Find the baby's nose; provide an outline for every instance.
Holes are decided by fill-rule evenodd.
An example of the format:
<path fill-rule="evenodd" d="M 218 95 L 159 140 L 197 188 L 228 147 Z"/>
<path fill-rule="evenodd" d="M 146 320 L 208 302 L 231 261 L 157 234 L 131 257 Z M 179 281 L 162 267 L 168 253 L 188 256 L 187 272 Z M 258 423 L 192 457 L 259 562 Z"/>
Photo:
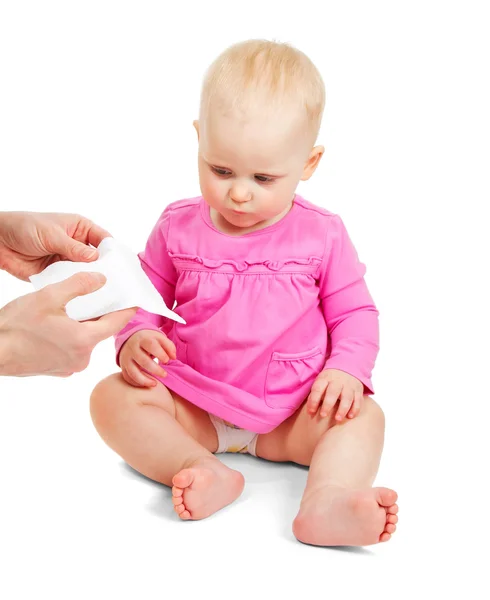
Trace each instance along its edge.
<path fill-rule="evenodd" d="M 230 191 L 230 196 L 233 201 L 237 203 L 243 203 L 249 201 L 251 198 L 251 192 L 246 186 L 242 185 L 234 185 Z"/>

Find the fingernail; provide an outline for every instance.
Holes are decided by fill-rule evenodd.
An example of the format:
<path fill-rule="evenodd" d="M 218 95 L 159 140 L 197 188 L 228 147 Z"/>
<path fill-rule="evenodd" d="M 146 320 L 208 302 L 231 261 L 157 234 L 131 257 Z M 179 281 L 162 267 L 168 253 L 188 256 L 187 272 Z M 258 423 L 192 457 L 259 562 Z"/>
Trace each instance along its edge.
<path fill-rule="evenodd" d="M 91 258 L 96 255 L 96 251 L 93 249 L 88 248 L 82 252 L 82 257 L 85 258 Z"/>
<path fill-rule="evenodd" d="M 105 283 L 107 279 L 102 273 L 93 271 L 95 272 L 89 272 L 89 275 L 94 278 L 97 282 L 101 283 Z"/>

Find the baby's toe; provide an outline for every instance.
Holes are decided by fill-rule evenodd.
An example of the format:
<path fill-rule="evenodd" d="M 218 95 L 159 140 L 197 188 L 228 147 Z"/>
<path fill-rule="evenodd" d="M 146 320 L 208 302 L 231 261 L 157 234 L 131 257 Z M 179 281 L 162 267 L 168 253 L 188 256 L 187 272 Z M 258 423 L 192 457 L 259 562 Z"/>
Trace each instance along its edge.
<path fill-rule="evenodd" d="M 175 487 L 181 488 L 185 488 L 191 485 L 191 484 L 194 479 L 194 472 L 190 469 L 184 469 L 173 477 L 172 482 Z"/>
<path fill-rule="evenodd" d="M 398 522 L 398 518 L 397 515 L 388 514 L 387 517 L 387 523 L 394 524 L 395 524 Z"/>
<path fill-rule="evenodd" d="M 395 505 L 398 496 L 395 491 L 388 488 L 384 488 L 380 487 L 381 488 L 373 488 L 376 494 L 377 500 L 379 505 L 387 508 Z"/>
<path fill-rule="evenodd" d="M 386 542 L 390 540 L 391 539 L 391 535 L 385 532 L 383 532 L 380 537 L 380 542 Z"/>
<path fill-rule="evenodd" d="M 387 524 L 385 527 L 385 532 L 391 534 L 393 534 L 396 530 L 396 525 L 392 524 Z"/>

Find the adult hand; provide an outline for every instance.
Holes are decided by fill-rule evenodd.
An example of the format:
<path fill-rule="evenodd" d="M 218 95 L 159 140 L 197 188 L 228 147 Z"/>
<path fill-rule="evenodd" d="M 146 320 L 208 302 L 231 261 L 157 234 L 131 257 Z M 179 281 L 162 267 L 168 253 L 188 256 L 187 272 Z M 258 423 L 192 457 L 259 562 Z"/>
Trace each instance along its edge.
<path fill-rule="evenodd" d="M 92 350 L 99 342 L 115 334 L 123 328 L 136 312 L 136 308 L 111 313 L 96 320 L 81 323 L 68 317 L 65 311 L 66 304 L 73 298 L 93 292 L 102 287 L 106 280 L 102 274 L 82 272 L 75 275 L 59 283 L 49 285 L 39 291 L 28 294 L 13 301 L 0 310 L 0 374 L 18 376 L 43 375 L 67 376 L 87 368 Z"/>
<path fill-rule="evenodd" d="M 109 233 L 89 220 L 79 215 L 58 213 L 4 212 L 0 212 L 0 267 L 16 277 L 27 281 L 29 276 L 40 272 L 49 265 L 60 260 L 69 260 L 77 262 L 90 262 L 98 258 L 98 251 L 89 245 L 96 246 L 106 237 L 110 237 Z"/>

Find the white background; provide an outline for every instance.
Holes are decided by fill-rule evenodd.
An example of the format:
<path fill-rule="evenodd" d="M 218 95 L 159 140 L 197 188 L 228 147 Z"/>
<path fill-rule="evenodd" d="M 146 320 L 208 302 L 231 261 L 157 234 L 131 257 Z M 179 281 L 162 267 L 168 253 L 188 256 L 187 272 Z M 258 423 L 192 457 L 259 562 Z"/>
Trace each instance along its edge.
<path fill-rule="evenodd" d="M 326 146 L 324 159 L 313 179 L 297 189 L 307 198 L 341 215 L 367 269 L 367 282 L 381 312 L 382 348 L 375 371 L 376 398 L 387 416 L 386 445 L 377 482 L 399 492 L 400 527 L 390 543 L 362 549 L 321 549 L 295 542 L 290 529 L 305 484 L 306 470 L 289 464 L 270 464 L 244 456 L 224 456 L 225 463 L 244 470 L 247 490 L 236 504 L 205 521 L 181 523 L 172 512 L 169 490 L 136 474 L 102 443 L 91 424 L 88 409 L 90 391 L 100 379 L 115 370 L 112 340 L 96 348 L 88 370 L 67 380 L 3 378 L 0 383 L 0 597 L 5 598 L 219 598 L 408 598 L 447 594 L 488 599 L 488 551 L 489 367 L 488 226 L 490 134 L 488 3 L 471 1 L 203 2 L 51 1 L 0 3 L 0 210 L 78 211 L 96 221 L 138 252 L 158 216 L 169 202 L 199 194 L 193 119 L 197 117 L 200 85 L 206 67 L 229 43 L 260 36 L 291 42 L 312 57 L 326 81 L 327 105 L 319 142 Z M 0 272 L 0 306 L 32 288 Z"/>

